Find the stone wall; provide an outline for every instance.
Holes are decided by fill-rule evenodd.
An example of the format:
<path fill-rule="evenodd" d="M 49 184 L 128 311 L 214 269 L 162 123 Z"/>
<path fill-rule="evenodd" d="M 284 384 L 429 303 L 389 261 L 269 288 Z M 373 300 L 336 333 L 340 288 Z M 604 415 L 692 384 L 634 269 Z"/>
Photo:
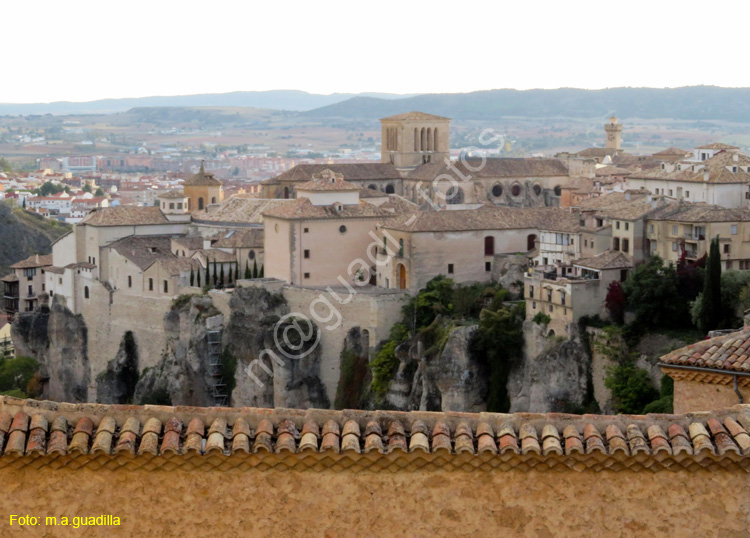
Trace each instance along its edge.
<path fill-rule="evenodd" d="M 673 412 L 678 413 L 684 413 L 694 411 L 705 411 L 729 407 L 741 402 L 733 387 L 733 380 L 731 376 L 716 376 L 725 378 L 724 384 L 677 378 L 674 382 L 674 389 Z M 750 386 L 748 386 L 747 378 L 740 378 L 741 383 L 738 388 L 745 403 L 750 402 Z M 665 373 L 670 372 L 673 377 L 678 377 L 681 372 L 677 371 L 677 375 L 673 375 L 674 370 L 665 369 Z"/>
<path fill-rule="evenodd" d="M 0 479 L 13 493 L 0 497 L 1 535 L 48 536 L 194 536 L 323 536 L 331 538 L 357 536 L 404 536 L 432 538 L 442 536 L 596 537 L 605 536 L 716 536 L 740 538 L 748 536 L 750 505 L 750 475 L 737 470 L 660 472 L 578 472 L 569 468 L 559 471 L 423 471 L 418 468 L 396 472 L 330 470 L 322 472 L 283 470 L 282 466 L 265 471 L 219 470 L 150 470 L 148 464 L 139 470 L 19 468 L 0 468 Z M 67 517 L 109 514 L 121 518 L 121 527 L 82 528 L 38 527 L 22 530 L 8 525 L 10 514 Z"/>

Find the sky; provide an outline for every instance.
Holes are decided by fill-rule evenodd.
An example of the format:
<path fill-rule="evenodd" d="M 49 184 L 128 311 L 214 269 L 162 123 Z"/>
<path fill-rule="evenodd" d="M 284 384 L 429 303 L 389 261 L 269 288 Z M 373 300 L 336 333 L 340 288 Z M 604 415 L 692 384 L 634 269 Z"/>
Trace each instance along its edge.
<path fill-rule="evenodd" d="M 661 0 L 477 1 L 294 1 L 265 0 L 245 1 L 99 0 L 7 1 L 3 4 L 1 103 L 23 103 L 281 89 L 296 89 L 316 93 L 386 92 L 399 94 L 461 92 L 502 88 L 518 89 L 572 87 L 593 89 L 626 86 L 671 87 L 701 84 L 750 88 L 746 31 L 750 5 L 746 0 L 701 2 Z"/>

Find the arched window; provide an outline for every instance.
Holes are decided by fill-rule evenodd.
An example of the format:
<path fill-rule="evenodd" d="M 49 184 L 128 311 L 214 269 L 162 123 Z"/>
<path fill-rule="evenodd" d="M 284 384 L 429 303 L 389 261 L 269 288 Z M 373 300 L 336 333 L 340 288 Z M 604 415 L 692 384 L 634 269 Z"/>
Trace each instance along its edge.
<path fill-rule="evenodd" d="M 560 196 L 561 194 L 561 187 L 558 185 L 554 187 L 554 193 L 556 196 Z"/>
<path fill-rule="evenodd" d="M 289 197 L 289 189 L 288 187 L 284 187 L 283 196 L 284 199 L 288 199 Z"/>
<path fill-rule="evenodd" d="M 248 253 L 248 257 L 251 261 L 252 260 L 255 258 L 256 254 L 254 250 L 250 250 Z"/>
<path fill-rule="evenodd" d="M 395 193 L 395 189 L 392 184 L 391 186 L 390 184 L 385 187 L 385 193 L 389 194 L 393 194 Z"/>
<path fill-rule="evenodd" d="M 201 196 L 198 200 L 198 209 L 200 210 L 204 209 L 204 201 L 202 197 Z"/>
<path fill-rule="evenodd" d="M 421 128 L 420 139 L 420 151 L 425 151 L 426 149 L 426 133 L 425 128 Z"/>
<path fill-rule="evenodd" d="M 495 197 L 499 197 L 503 194 L 503 189 L 501 185 L 500 184 L 496 184 L 492 187 L 491 191 L 493 196 Z"/>
<path fill-rule="evenodd" d="M 484 239 L 484 256 L 493 256 L 495 252 L 494 245 L 494 236 L 486 236 Z"/>
<path fill-rule="evenodd" d="M 533 191 L 536 196 L 538 196 L 541 194 L 542 190 L 541 186 L 538 184 L 534 184 L 533 187 Z"/>
<path fill-rule="evenodd" d="M 518 184 L 514 184 L 511 188 L 511 194 L 514 196 L 519 196 L 521 193 L 521 186 Z"/>
<path fill-rule="evenodd" d="M 214 197 L 211 198 L 211 203 L 214 204 L 216 203 L 216 198 Z"/>
<path fill-rule="evenodd" d="M 404 253 L 404 241 L 403 239 L 399 239 L 399 248 L 398 255 L 403 257 Z"/>
<path fill-rule="evenodd" d="M 84 288 L 84 297 L 85 299 L 89 299 L 90 295 L 89 288 L 90 287 L 86 286 Z"/>
<path fill-rule="evenodd" d="M 464 194 L 462 189 L 454 185 L 450 187 L 446 193 L 446 202 L 449 204 L 460 204 L 464 203 Z"/>
<path fill-rule="evenodd" d="M 377 186 L 374 184 L 370 184 L 369 183 L 368 188 L 373 190 L 377 190 Z"/>
<path fill-rule="evenodd" d="M 415 126 L 414 131 L 414 151 L 419 151 L 419 137 L 418 130 Z"/>
<path fill-rule="evenodd" d="M 427 150 L 432 152 L 433 148 L 432 133 L 432 129 L 428 127 L 427 132 Z"/>

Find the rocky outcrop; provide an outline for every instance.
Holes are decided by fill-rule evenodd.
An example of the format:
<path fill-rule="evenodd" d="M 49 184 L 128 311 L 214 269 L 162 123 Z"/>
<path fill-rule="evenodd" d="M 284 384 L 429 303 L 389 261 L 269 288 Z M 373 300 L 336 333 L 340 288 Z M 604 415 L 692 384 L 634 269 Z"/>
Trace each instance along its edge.
<path fill-rule="evenodd" d="M 321 358 L 317 326 L 288 316 L 289 309 L 283 297 L 261 288 L 249 287 L 235 289 L 230 301 L 231 314 L 223 336 L 224 348 L 236 360 L 235 387 L 232 393 L 232 404 L 236 406 L 307 408 L 330 408 L 330 400 L 320 376 Z"/>
<path fill-rule="evenodd" d="M 399 346 L 396 350 L 396 355 L 400 362 L 385 398 L 387 406 L 405 410 L 480 412 L 486 410 L 487 380 L 485 367 L 472 357 L 469 351 L 469 343 L 477 326 L 466 326 L 451 329 L 443 347 L 431 356 L 425 353 L 423 343 L 418 339 L 411 340 Z"/>
<path fill-rule="evenodd" d="M 166 341 L 166 353 L 155 367 L 144 369 L 135 390 L 134 400 L 139 403 L 209 406 L 214 404 L 212 393 L 212 374 L 208 359 L 208 330 L 221 330 L 223 323 L 223 316 L 214 308 L 210 298 L 202 296 L 195 296 L 185 300 L 177 301 L 164 317 L 164 329 Z"/>
<path fill-rule="evenodd" d="M 340 357 L 340 375 L 334 405 L 335 409 L 356 409 L 362 406 L 362 399 L 370 380 L 368 364 L 369 364 L 369 342 L 364 336 L 360 327 L 354 327 L 348 331 Z"/>
<path fill-rule="evenodd" d="M 108 363 L 106 370 L 97 376 L 97 393 L 96 402 L 101 403 L 123 404 L 132 403 L 139 377 L 139 365 L 137 344 L 133 332 L 129 331 L 124 334 L 116 357 Z"/>
<path fill-rule="evenodd" d="M 510 412 L 569 412 L 582 408 L 590 397 L 591 361 L 585 344 L 577 332 L 577 327 L 572 324 L 573 338 L 564 341 L 554 337 L 546 337 L 546 327 L 530 321 L 524 321 L 525 352 L 523 360 L 511 371 L 507 386 L 511 402 Z"/>
<path fill-rule="evenodd" d="M 87 351 L 87 329 L 82 316 L 73 314 L 66 306 L 63 296 L 55 296 L 50 307 L 48 295 L 44 294 L 40 297 L 40 306 L 33 312 L 20 313 L 12 326 L 12 337 L 17 355 L 34 357 L 40 363 L 40 376 L 43 381 L 42 397 L 50 400 L 76 402 L 87 402 L 89 397 L 90 369 Z"/>

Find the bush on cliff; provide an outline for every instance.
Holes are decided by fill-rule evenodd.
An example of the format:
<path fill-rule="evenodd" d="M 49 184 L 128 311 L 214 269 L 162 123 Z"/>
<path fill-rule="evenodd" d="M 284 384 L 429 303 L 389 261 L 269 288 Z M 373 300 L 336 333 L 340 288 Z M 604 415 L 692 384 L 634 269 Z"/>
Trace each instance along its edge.
<path fill-rule="evenodd" d="M 37 361 L 30 357 L 19 356 L 15 358 L 8 358 L 0 360 L 0 394 L 5 394 L 24 398 L 29 396 L 33 397 L 38 395 L 37 383 L 31 384 L 31 383 L 38 371 L 39 365 Z"/>

